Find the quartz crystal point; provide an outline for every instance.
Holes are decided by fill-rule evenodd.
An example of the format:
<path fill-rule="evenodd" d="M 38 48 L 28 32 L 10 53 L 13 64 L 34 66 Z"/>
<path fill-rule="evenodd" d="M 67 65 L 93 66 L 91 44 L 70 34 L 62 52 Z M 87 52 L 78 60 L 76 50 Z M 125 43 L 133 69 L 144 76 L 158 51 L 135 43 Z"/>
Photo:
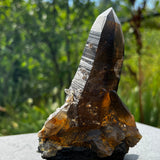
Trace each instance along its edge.
<path fill-rule="evenodd" d="M 110 8 L 98 16 L 92 27 L 77 71 L 71 83 L 70 88 L 66 90 L 67 95 L 65 103 L 52 114 L 51 114 L 38 134 L 39 138 L 39 152 L 41 152 L 43 158 L 55 157 L 57 152 L 65 148 L 81 147 L 89 149 L 97 154 L 98 157 L 107 157 L 112 155 L 116 148 L 118 146 L 123 143 L 128 147 L 133 147 L 141 138 L 141 136 L 137 129 L 133 115 L 128 110 L 122 102 L 117 94 L 118 85 L 124 56 L 124 40 L 121 25 L 113 9 Z"/>

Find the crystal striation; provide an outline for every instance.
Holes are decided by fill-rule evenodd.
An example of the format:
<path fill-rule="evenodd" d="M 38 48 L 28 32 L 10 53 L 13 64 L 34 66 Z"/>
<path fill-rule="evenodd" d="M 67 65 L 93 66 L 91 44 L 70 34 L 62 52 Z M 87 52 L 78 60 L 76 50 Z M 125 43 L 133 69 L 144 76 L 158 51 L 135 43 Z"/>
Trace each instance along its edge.
<path fill-rule="evenodd" d="M 57 152 L 61 151 L 67 148 L 81 147 L 82 148 L 89 149 L 95 153 L 99 157 L 107 157 L 112 155 L 118 146 L 125 143 L 126 148 L 135 146 L 134 145 L 142 138 L 136 127 L 135 121 L 133 116 L 122 102 L 117 94 L 118 85 L 120 77 L 124 54 L 124 40 L 121 25 L 113 9 L 110 8 L 98 16 L 91 29 L 79 66 L 71 84 L 70 88 L 65 90 L 67 95 L 64 105 L 57 109 L 54 113 L 49 116 L 42 129 L 38 134 L 39 138 L 39 150 L 42 154 L 43 159 L 56 156 Z"/>

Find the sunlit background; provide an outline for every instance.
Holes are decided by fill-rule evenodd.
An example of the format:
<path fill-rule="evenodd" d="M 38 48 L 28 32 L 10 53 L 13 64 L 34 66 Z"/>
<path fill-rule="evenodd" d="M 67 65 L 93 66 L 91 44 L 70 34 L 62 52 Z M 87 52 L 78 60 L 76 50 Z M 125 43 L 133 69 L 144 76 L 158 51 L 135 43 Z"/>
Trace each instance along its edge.
<path fill-rule="evenodd" d="M 113 7 L 121 22 L 125 40 L 125 58 L 118 93 L 123 101 L 135 117 L 135 120 L 147 124 L 160 127 L 160 48 L 160 4 L 159 0 L 76 0 L 2 0 L 0 3 L 0 135 L 7 135 L 34 132 L 40 130 L 46 119 L 55 109 L 63 104 L 65 97 L 64 89 L 68 88 L 77 68 L 91 27 L 95 19 L 98 15 L 109 7 Z"/>

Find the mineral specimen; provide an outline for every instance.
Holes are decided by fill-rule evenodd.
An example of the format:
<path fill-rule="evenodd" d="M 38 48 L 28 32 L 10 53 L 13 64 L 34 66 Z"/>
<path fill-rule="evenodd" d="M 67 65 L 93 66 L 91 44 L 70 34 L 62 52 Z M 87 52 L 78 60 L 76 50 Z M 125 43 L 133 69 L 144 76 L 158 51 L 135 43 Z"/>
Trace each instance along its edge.
<path fill-rule="evenodd" d="M 141 136 L 137 129 L 133 115 L 128 110 L 117 95 L 118 84 L 120 79 L 120 75 L 123 61 L 124 51 L 124 39 L 120 23 L 113 9 L 110 8 L 98 16 L 92 27 L 77 71 L 72 81 L 70 88 L 66 90 L 67 96 L 64 105 L 57 109 L 54 113 L 49 116 L 42 129 L 38 134 L 39 138 L 39 150 L 42 154 L 43 159 L 56 156 L 57 152 L 61 151 L 67 148 L 74 148 L 78 147 L 88 149 L 97 154 L 98 157 L 107 157 L 112 155 L 116 151 L 118 147 L 124 144 L 126 150 L 124 154 L 128 151 L 128 147 L 133 147 L 141 138 Z"/>

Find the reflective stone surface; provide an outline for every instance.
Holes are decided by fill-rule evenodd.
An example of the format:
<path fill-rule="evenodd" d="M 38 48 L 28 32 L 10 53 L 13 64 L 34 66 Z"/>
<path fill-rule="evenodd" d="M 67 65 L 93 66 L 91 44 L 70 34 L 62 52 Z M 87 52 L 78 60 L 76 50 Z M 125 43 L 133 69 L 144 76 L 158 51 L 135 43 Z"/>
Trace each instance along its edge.
<path fill-rule="evenodd" d="M 117 95 L 118 84 L 120 79 L 120 75 L 123 61 L 124 51 L 124 40 L 120 23 L 113 9 L 110 8 L 98 16 L 92 27 L 77 71 L 72 81 L 70 88 L 64 91 L 67 93 L 66 103 L 49 116 L 42 129 L 38 134 L 39 138 L 39 150 L 42 154 L 43 159 L 56 156 L 57 152 L 67 148 L 81 147 L 82 148 L 89 149 L 98 155 L 98 157 L 107 157 L 112 155 L 118 145 L 124 143 L 126 152 L 128 151 L 128 147 L 132 147 L 142 138 L 137 129 L 134 118 L 132 114 L 128 110 Z"/>

